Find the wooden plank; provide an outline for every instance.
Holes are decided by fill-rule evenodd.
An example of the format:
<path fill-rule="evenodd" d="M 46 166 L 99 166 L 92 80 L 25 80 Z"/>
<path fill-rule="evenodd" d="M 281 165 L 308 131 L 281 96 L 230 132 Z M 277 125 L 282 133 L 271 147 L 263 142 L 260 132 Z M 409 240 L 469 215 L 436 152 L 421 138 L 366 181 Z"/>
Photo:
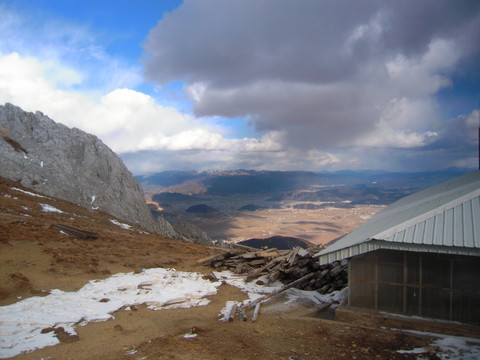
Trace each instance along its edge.
<path fill-rule="evenodd" d="M 276 264 L 275 258 L 268 263 L 251 274 L 249 274 L 245 280 L 245 282 L 249 282 L 254 279 L 258 277 L 259 277 L 262 272 L 271 268 Z"/>
<path fill-rule="evenodd" d="M 334 278 L 344 270 L 348 267 L 347 266 L 343 266 L 343 267 L 339 265 L 331 270 L 330 271 L 330 275 L 333 279 Z"/>
<path fill-rule="evenodd" d="M 274 250 L 259 251 L 255 253 L 256 257 L 264 257 L 269 258 L 276 257 L 280 255 L 276 249 Z"/>
<path fill-rule="evenodd" d="M 238 304 L 236 303 L 234 303 L 226 315 L 223 320 L 225 322 L 233 321 L 238 307 Z"/>
<path fill-rule="evenodd" d="M 267 277 L 270 282 L 273 282 L 277 280 L 280 274 L 280 271 L 276 270 L 273 270 L 275 271 L 270 272 Z"/>
<path fill-rule="evenodd" d="M 248 252 L 244 253 L 237 256 L 244 259 L 251 259 L 256 258 L 258 257 L 255 252 Z"/>
<path fill-rule="evenodd" d="M 297 247 L 299 246 L 295 247 L 290 255 L 288 262 L 289 267 L 291 267 L 296 259 L 296 256 L 300 248 L 301 247 Z"/>
<path fill-rule="evenodd" d="M 260 259 L 258 259 L 250 261 L 247 263 L 251 266 L 253 266 L 265 264 L 267 260 L 264 258 Z"/>
<path fill-rule="evenodd" d="M 216 260 L 219 260 L 225 257 L 225 254 L 220 253 L 219 255 L 218 253 L 216 254 L 210 255 L 206 257 L 196 260 L 197 265 L 198 264 L 212 262 Z"/>
<path fill-rule="evenodd" d="M 260 306 L 261 305 L 260 302 L 256 304 L 253 314 L 251 321 L 254 322 L 257 320 L 259 312 Z"/>
<path fill-rule="evenodd" d="M 284 270 L 284 273 L 288 274 L 292 273 L 297 270 L 301 268 L 298 266 L 293 266 L 295 267 L 290 267 Z"/>
<path fill-rule="evenodd" d="M 303 258 L 304 257 L 308 255 L 309 254 L 308 250 L 304 249 L 305 248 L 297 247 L 299 248 L 297 252 L 297 255 Z"/>
<path fill-rule="evenodd" d="M 247 317 L 246 312 L 244 308 L 239 308 L 238 311 L 238 316 L 241 321 L 247 321 L 248 318 Z"/>
<path fill-rule="evenodd" d="M 243 305 L 239 308 L 243 308 L 246 309 L 250 307 L 266 300 L 290 288 L 294 287 L 311 278 L 316 274 L 312 272 L 306 275 L 301 278 L 296 280 L 281 288 L 276 290 L 269 294 L 263 296 Z"/>
<path fill-rule="evenodd" d="M 90 239 L 94 240 L 98 238 L 98 234 L 97 234 L 93 232 L 86 231 L 79 229 L 74 228 L 66 225 L 60 224 L 52 224 L 52 226 L 57 228 L 63 231 L 68 234 L 80 239 Z"/>
<path fill-rule="evenodd" d="M 258 251 L 259 249 L 243 245 L 236 243 L 232 243 L 231 242 L 230 247 L 246 251 L 255 252 L 253 251 Z"/>

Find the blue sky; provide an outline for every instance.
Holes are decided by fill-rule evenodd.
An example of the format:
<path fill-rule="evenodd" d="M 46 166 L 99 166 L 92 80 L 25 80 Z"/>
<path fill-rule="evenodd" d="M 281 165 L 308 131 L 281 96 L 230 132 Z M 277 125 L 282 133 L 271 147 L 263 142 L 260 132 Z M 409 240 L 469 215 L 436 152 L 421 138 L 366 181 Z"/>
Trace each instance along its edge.
<path fill-rule="evenodd" d="M 0 0 L 0 105 L 9 102 L 29 111 L 41 111 L 56 121 L 95 134 L 120 155 L 132 172 L 139 174 L 165 170 L 248 169 L 301 170 L 380 169 L 394 171 L 426 171 L 456 166 L 471 168 L 477 167 L 477 130 L 479 125 L 480 77 L 480 2 L 440 0 L 389 2 L 374 0 L 357 1 L 219 0 L 175 1 L 72 1 Z"/>

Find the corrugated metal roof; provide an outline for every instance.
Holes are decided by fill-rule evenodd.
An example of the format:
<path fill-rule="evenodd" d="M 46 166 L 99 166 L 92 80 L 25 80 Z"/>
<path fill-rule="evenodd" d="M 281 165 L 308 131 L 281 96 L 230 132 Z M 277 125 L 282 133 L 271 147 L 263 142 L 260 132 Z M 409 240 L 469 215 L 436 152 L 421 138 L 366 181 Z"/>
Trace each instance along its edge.
<path fill-rule="evenodd" d="M 412 251 L 445 252 L 449 253 L 480 256 L 480 171 L 476 171 L 463 176 L 408 196 L 392 204 L 372 218 L 362 226 L 330 245 L 315 255 L 319 257 L 321 263 L 326 263 L 382 248 L 411 250 Z"/>

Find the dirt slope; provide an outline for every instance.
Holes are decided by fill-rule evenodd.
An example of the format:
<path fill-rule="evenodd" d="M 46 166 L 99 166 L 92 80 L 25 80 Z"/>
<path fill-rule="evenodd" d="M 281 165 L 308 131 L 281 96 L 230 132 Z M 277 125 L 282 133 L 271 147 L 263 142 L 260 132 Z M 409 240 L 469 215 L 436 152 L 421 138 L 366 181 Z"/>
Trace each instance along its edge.
<path fill-rule="evenodd" d="M 216 317 L 227 300 L 243 300 L 246 296 L 234 287 L 223 284 L 208 306 L 188 309 L 153 311 L 141 306 L 134 311 L 119 310 L 114 314 L 115 320 L 93 323 L 76 329 L 80 339 L 15 357 L 19 359 L 268 359 L 371 359 L 414 359 L 414 355 L 395 353 L 399 349 L 408 349 L 427 345 L 430 341 L 384 330 L 359 327 L 304 315 L 313 309 L 298 305 L 287 311 L 267 312 L 267 306 L 256 323 L 236 321 L 229 323 L 220 323 Z M 71 291 L 78 290 L 90 280 L 104 278 L 113 273 L 139 271 L 143 268 L 160 267 L 172 267 L 182 271 L 194 271 L 209 274 L 211 269 L 197 265 L 194 261 L 220 250 L 203 245 L 182 242 L 148 233 L 132 224 L 129 230 L 113 223 L 114 217 L 105 213 L 87 210 L 65 201 L 36 195 L 18 184 L 0 178 L 0 305 L 4 306 L 28 297 L 46 295 L 52 289 Z M 94 233 L 97 239 L 81 239 L 62 233 L 56 224 Z M 197 333 L 197 338 L 187 339 L 182 336 L 193 330 Z"/>

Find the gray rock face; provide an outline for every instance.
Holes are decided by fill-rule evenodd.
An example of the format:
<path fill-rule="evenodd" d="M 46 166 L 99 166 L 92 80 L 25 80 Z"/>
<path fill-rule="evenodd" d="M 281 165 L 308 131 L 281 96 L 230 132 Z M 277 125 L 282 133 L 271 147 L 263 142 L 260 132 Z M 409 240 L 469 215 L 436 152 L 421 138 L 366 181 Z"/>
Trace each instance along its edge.
<path fill-rule="evenodd" d="M 189 240 L 186 241 L 197 243 L 212 245 L 212 241 L 206 233 L 202 230 L 196 226 L 190 223 L 177 223 L 173 225 L 175 231 L 180 235 Z"/>
<path fill-rule="evenodd" d="M 71 129 L 55 122 L 40 112 L 30 113 L 10 104 L 0 107 L 0 176 L 13 180 L 44 194 L 73 202 L 83 207 L 94 210 L 99 209 L 126 221 L 138 224 L 147 229 L 169 237 L 179 237 L 168 222 L 162 218 L 154 219 L 145 201 L 142 189 L 119 157 L 97 137 L 75 128 Z"/>

